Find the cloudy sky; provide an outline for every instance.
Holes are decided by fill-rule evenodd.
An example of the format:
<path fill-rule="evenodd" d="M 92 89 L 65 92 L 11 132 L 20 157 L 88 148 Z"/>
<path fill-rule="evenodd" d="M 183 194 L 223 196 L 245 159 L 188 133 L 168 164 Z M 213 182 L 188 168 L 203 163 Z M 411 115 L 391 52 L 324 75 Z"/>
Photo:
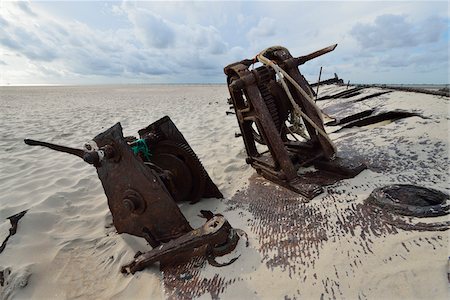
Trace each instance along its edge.
<path fill-rule="evenodd" d="M 322 78 L 332 77 L 334 72 L 346 80 L 357 83 L 449 83 L 449 2 L 410 1 L 390 2 L 381 1 L 333 2 L 275 1 L 254 2 L 246 1 L 173 2 L 86 1 L 11 2 L 0 0 L 0 85 L 43 84 L 159 83 L 225 83 L 223 67 L 230 63 L 253 56 L 264 48 L 274 45 L 282 45 L 288 48 L 294 56 L 300 56 L 338 42 L 336 51 L 303 65 L 299 70 L 311 81 L 316 81 L 320 67 L 324 66 Z"/>

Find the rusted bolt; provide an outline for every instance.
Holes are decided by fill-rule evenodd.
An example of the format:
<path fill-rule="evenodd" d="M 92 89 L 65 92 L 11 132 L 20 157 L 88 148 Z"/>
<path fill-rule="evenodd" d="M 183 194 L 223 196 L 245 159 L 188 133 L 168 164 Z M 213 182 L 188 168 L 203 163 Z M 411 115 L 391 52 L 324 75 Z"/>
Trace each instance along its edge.
<path fill-rule="evenodd" d="M 146 207 L 146 204 L 144 200 L 140 194 L 136 191 L 130 189 L 130 190 L 125 191 L 122 200 L 123 207 L 131 213 L 136 214 L 141 214 L 145 211 Z"/>
<path fill-rule="evenodd" d="M 137 203 L 131 199 L 127 198 L 123 199 L 123 204 L 125 208 L 131 212 L 135 212 L 138 207 Z"/>
<path fill-rule="evenodd" d="M 104 152 L 105 154 L 105 158 L 113 158 L 115 155 L 115 151 L 113 147 L 114 146 L 109 145 L 107 145 L 103 147 Z"/>

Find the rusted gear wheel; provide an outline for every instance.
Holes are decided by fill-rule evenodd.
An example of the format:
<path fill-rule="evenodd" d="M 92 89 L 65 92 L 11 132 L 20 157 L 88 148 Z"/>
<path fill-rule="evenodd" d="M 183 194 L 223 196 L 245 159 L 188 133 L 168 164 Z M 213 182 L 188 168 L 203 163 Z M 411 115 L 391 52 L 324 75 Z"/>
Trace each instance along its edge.
<path fill-rule="evenodd" d="M 193 151 L 188 145 L 169 140 L 159 142 L 152 150 L 152 156 L 151 161 L 160 168 L 169 172 L 170 178 L 170 182 L 167 187 L 172 196 L 177 202 L 182 201 L 190 201 L 192 204 L 198 202 L 203 194 L 205 188 L 206 180 L 205 171 L 201 163 Z"/>

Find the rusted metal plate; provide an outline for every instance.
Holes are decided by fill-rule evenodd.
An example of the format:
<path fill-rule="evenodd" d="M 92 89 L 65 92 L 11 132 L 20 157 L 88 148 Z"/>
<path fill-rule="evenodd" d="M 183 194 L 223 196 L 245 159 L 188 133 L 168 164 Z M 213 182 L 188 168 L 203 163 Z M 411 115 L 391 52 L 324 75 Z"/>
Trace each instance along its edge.
<path fill-rule="evenodd" d="M 214 183 L 205 169 L 182 134 L 168 116 L 165 116 L 146 127 L 138 131 L 140 138 L 144 138 L 150 134 L 155 135 L 157 140 L 154 146 L 158 146 L 158 142 L 163 141 L 171 141 L 179 146 L 175 154 L 181 154 L 178 152 L 182 151 L 186 154 L 183 156 L 189 158 L 184 161 L 188 163 L 191 170 L 195 170 L 193 177 L 194 184 L 192 188 L 197 191 L 191 191 L 191 195 L 189 199 L 184 199 L 191 201 L 191 203 L 197 202 L 201 197 L 206 198 L 223 198 L 222 194 Z"/>
<path fill-rule="evenodd" d="M 103 160 L 97 170 L 98 175 L 102 183 L 113 218 L 113 222 L 118 232 L 131 234 L 152 239 L 158 244 L 178 237 L 188 232 L 192 229 L 187 221 L 157 175 L 141 161 L 136 157 L 123 137 L 121 124 L 119 123 L 94 138 L 94 140 L 100 148 L 110 145 L 114 150 L 114 155 Z"/>

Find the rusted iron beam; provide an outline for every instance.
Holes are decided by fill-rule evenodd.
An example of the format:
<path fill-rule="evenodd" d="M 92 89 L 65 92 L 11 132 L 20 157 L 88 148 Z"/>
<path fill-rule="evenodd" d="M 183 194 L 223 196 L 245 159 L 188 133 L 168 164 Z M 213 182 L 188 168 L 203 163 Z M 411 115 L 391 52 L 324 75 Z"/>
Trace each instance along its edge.
<path fill-rule="evenodd" d="M 138 271 L 142 270 L 158 261 L 164 266 L 170 265 L 187 261 L 191 258 L 197 256 L 205 256 L 229 253 L 235 248 L 239 238 L 235 231 L 223 216 L 216 215 L 206 222 L 203 226 L 167 243 L 163 244 L 159 247 L 145 253 L 138 252 L 134 260 L 121 268 L 121 272 L 125 274 L 133 274 Z"/>
<path fill-rule="evenodd" d="M 337 44 L 335 44 L 313 52 L 309 54 L 295 58 L 294 60 L 296 65 L 298 66 L 303 64 L 307 62 L 308 61 L 323 55 L 328 53 L 334 50 L 337 46 Z"/>

